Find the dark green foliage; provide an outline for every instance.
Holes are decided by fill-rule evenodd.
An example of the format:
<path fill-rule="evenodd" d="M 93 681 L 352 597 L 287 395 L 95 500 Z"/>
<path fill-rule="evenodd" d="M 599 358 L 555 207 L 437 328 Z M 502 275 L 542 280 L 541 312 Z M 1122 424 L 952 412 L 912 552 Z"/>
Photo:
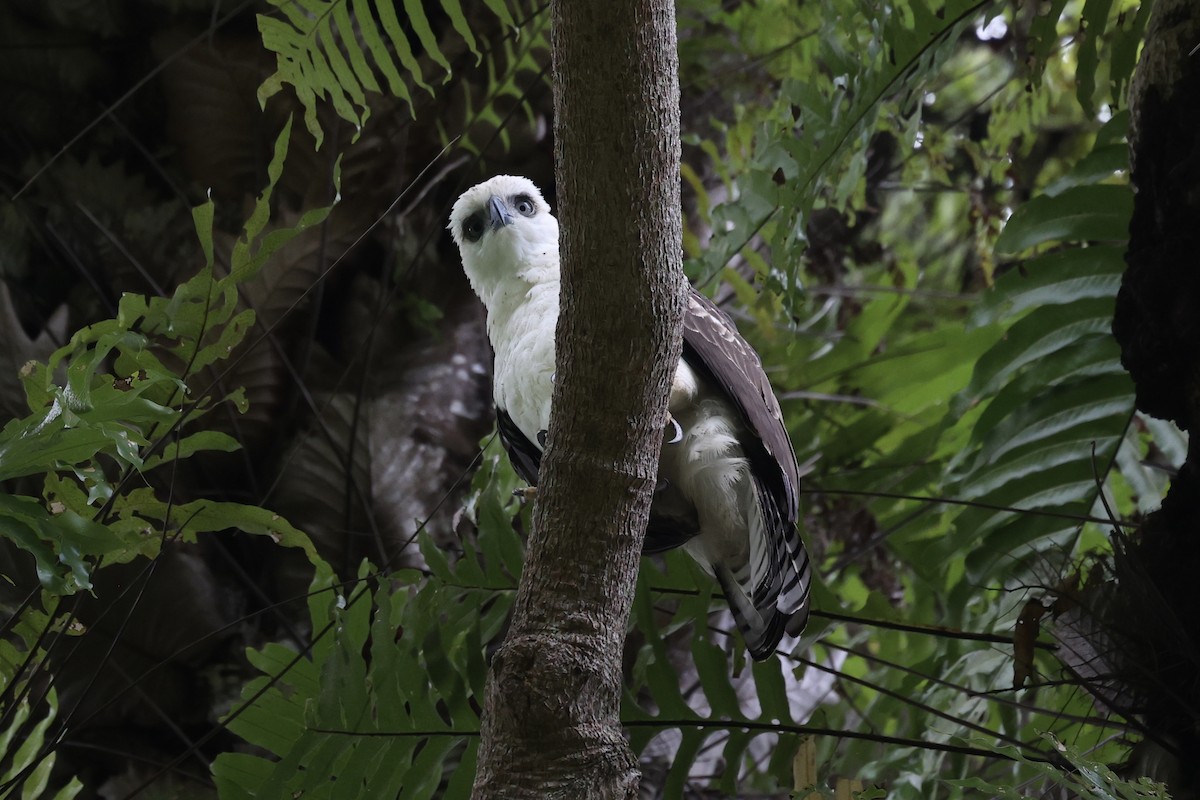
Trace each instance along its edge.
<path fill-rule="evenodd" d="M 946 486 L 953 497 L 980 502 L 989 507 L 964 510 L 955 519 L 955 535 L 946 539 L 946 550 L 970 550 L 965 569 L 970 584 L 985 584 L 1013 573 L 1019 554 L 1061 546 L 1079 531 L 1079 523 L 1069 518 L 1013 517 L 994 508 L 1041 509 L 1079 517 L 1103 513 L 1097 497 L 1114 466 L 1117 449 L 1128 434 L 1133 411 L 1132 385 L 1120 365 L 1110 331 L 1115 293 L 1124 266 L 1121 247 L 1127 228 L 1133 200 L 1126 184 L 1105 183 L 1113 174 L 1086 170 L 1058 193 L 1042 195 L 1019 207 L 995 244 L 999 253 L 1018 253 L 1045 245 L 1075 244 L 1028 260 L 1004 275 L 967 323 L 969 328 L 998 323 L 1007 329 L 1003 338 L 980 357 L 968 387 L 955 399 L 954 411 L 972 421 L 966 446 L 951 462 L 953 481 Z M 1096 139 L 1099 152 L 1120 135 L 1126 120 L 1123 115 L 1109 123 Z"/>
<path fill-rule="evenodd" d="M 44 702 L 49 711 L 37 730 L 1 743 L 12 764 L 3 786 L 21 786 L 30 798 L 42 791 L 54 760 L 54 741 L 45 734 L 55 710 L 54 688 L 32 691 L 30 661 L 41 667 L 41 637 L 62 634 L 71 617 L 54 618 L 62 596 L 91 589 L 95 570 L 141 557 L 155 558 L 167 542 L 196 542 L 198 534 L 234 530 L 265 536 L 282 546 L 300 548 L 316 567 L 318 579 L 330 580 L 330 573 L 306 536 L 277 514 L 261 507 L 204 499 L 182 501 L 144 485 L 145 475 L 206 451 L 232 451 L 239 445 L 226 434 L 190 427 L 219 402 L 246 408 L 241 389 L 218 398 L 201 371 L 226 359 L 245 338 L 253 322 L 253 311 L 239 309 L 237 290 L 287 241 L 328 216 L 328 207 L 311 211 L 293 228 L 263 233 L 269 221 L 270 197 L 283 167 L 290 128 L 288 124 L 279 136 L 269 173 L 270 179 L 233 250 L 228 275 L 217 277 L 213 259 L 212 202 L 193 212 L 206 266 L 167 298 L 124 294 L 116 317 L 83 328 L 44 365 L 31 362 L 22 373 L 31 415 L 8 422 L 0 436 L 0 479 L 34 476 L 43 484 L 41 497 L 0 494 L 0 535 L 33 557 L 37 576 L 45 590 L 41 604 L 49 615 L 28 604 L 8 625 L 25 636 L 26 657 L 18 659 L 7 642 L 0 707 L 13 732 L 25 725 L 33 708 Z"/>
<path fill-rule="evenodd" d="M 317 557 L 303 534 L 263 509 L 205 501 L 174 503 L 145 488 L 136 488 L 130 478 L 206 450 L 230 452 L 239 446 L 228 435 L 209 430 L 190 431 L 187 424 L 223 401 L 246 407 L 239 390 L 224 398 L 212 396 L 213 385 L 203 385 L 200 371 L 228 357 L 248 334 L 255 312 L 238 307 L 237 286 L 253 277 L 271 255 L 293 237 L 324 219 L 329 209 L 312 210 L 294 227 L 262 235 L 268 221 L 271 191 L 281 172 L 291 125 L 279 136 L 270 181 L 233 252 L 230 274 L 220 279 L 213 274 L 213 204 L 195 209 L 196 228 L 208 264 L 169 298 L 124 294 L 117 317 L 82 329 L 44 365 L 30 363 L 22 374 L 32 414 L 9 422 L 0 435 L 0 479 L 45 474 L 43 498 L 0 496 L 0 524 L 6 537 L 34 556 L 40 580 L 52 594 L 68 594 L 91 587 L 90 572 L 97 559 L 118 563 L 155 554 L 166 539 L 193 541 L 198 533 L 234 528 L 271 536 L 285 545 L 305 547 L 312 559 Z M 77 482 L 60 479 L 59 473 L 73 474 Z M 65 384 L 56 382 L 60 370 L 66 374 Z"/>
<path fill-rule="evenodd" d="M 232 731 L 280 757 L 275 763 L 257 756 L 225 753 L 213 765 L 219 788 L 225 797 L 287 797 L 298 791 L 312 797 L 409 797 L 460 796 L 473 777 L 478 718 L 476 699 L 482 697 L 484 679 L 483 642 L 497 634 L 508 612 L 510 594 L 484 589 L 450 587 L 433 580 L 417 592 L 385 583 L 373 592 L 363 569 L 359 581 L 336 587 L 314 585 L 311 603 L 314 643 L 306 655 L 274 643 L 251 655 L 251 662 L 268 676 L 248 683 L 242 694 L 247 704 L 226 721 Z M 463 582 L 470 578 L 454 573 L 450 576 Z"/>
<path fill-rule="evenodd" d="M 786 14 L 786 25 L 778 24 L 772 36 L 778 40 L 794 31 L 811 40 L 795 42 L 784 69 L 781 86 L 770 107 L 759 113 L 753 141 L 740 143 L 754 148 L 746 164 L 735 164 L 739 200 L 713 209 L 715 236 L 688 271 L 703 284 L 713 279 L 738 254 L 746 256 L 755 238 L 761 236 L 770 246 L 776 266 L 760 275 L 767 288 L 794 303 L 803 285 L 798 267 L 814 209 L 824 206 L 840 207 L 858 193 L 867 167 L 867 148 L 881 113 L 893 103 L 901 114 L 913 114 L 913 98 L 925 77 L 936 70 L 953 50 L 957 37 L 990 3 L 964 0 L 943 4 L 935 10 L 921 0 L 899 9 L 864 7 L 835 10 L 833 3 L 817 4 Z M 746 8 L 729 13 L 730 20 L 747 15 Z"/>
<path fill-rule="evenodd" d="M 802 458 L 820 454 L 826 465 L 809 483 L 808 502 L 829 513 L 843 491 L 944 496 L 969 504 L 935 512 L 883 496 L 869 504 L 872 526 L 896 528 L 889 541 L 891 556 L 910 569 L 920 592 L 905 592 L 906 612 L 900 615 L 861 582 L 868 576 L 852 567 L 829 573 L 837 591 L 819 590 L 819 607 L 908 622 L 935 621 L 972 630 L 1007 629 L 1020 603 L 988 599 L 987 586 L 1014 587 L 1058 579 L 1071 559 L 1102 541 L 1080 521 L 1098 513 L 1101 487 L 1125 496 L 1126 482 L 1146 484 L 1141 467 L 1118 452 L 1140 446 L 1130 427 L 1132 395 L 1107 334 L 1130 203 L 1118 174 L 1124 167 L 1121 116 L 1099 132 L 1092 147 L 1067 166 L 1004 225 L 986 220 L 972 230 L 984 280 L 989 285 L 974 308 L 951 302 L 949 321 L 930 328 L 904 321 L 925 308 L 916 291 L 952 276 L 952 260 L 924 273 L 902 260 L 907 246 L 924 261 L 917 246 L 886 240 L 901 258 L 886 264 L 861 263 L 846 283 L 888 282 L 914 293 L 864 295 L 808 329 L 834 338 L 782 336 L 773 326 L 782 308 L 806 318 L 820 299 L 802 291 L 825 277 L 800 255 L 829 218 L 815 211 L 860 203 L 872 187 L 867 156 L 880 126 L 912 140 L 922 128 L 922 86 L 960 54 L 959 41 L 983 7 L 964 2 L 951 8 L 840 15 L 826 8 L 783 12 L 768 25 L 744 8 L 709 16 L 764 50 L 791 46 L 788 59 L 765 70 L 781 82 L 778 94 L 763 107 L 742 109 L 719 141 L 694 140 L 704 152 L 721 155 L 724 182 L 736 191 L 736 200 L 712 204 L 697 174 L 684 167 L 704 218 L 716 232 L 703 250 L 689 239 L 694 276 L 729 281 L 751 314 L 748 323 L 782 391 L 794 390 L 791 423 Z M 625 711 L 635 751 L 648 753 L 664 731 L 677 735 L 661 785 L 665 797 L 682 794 L 701 758 L 714 748 L 725 760 L 719 787 L 728 792 L 786 787 L 802 726 L 790 716 L 789 681 L 798 674 L 790 659 L 751 667 L 727 654 L 725 634 L 710 628 L 711 582 L 673 555 L 664 570 L 645 565 L 634 620 L 642 645 L 632 666 Z M 987 705 L 970 691 L 1002 684 L 1011 667 L 1003 654 L 870 627 L 826 634 L 832 647 L 815 646 L 812 658 L 867 677 L 866 688 L 850 692 L 858 713 L 826 708 L 819 728 L 858 727 L 862 720 L 891 720 L 882 733 L 936 747 L 917 760 L 903 747 L 880 759 L 864 741 L 844 750 L 841 764 L 858 764 L 863 777 L 910 774 L 914 786 L 975 771 L 950 720 L 975 718 L 961 730 L 994 731 L 1001 741 L 1027 741 L 1023 754 L 1043 754 L 1042 742 L 1025 738 L 1038 718 Z M 520 555 L 496 496 L 476 506 L 481 539 L 454 568 L 425 548 L 431 576 L 417 596 L 451 584 L 507 589 Z M 869 636 L 874 649 L 906 664 L 914 673 L 878 674 L 859 656 L 835 656 Z M 1031 29 L 1037 80 L 1051 49 L 1057 11 L 1050 9 Z M 427 687 L 453 705 L 469 667 L 448 662 L 449 672 L 431 673 Z M 1005 768 L 1001 748 L 983 780 L 1020 781 L 1022 759 Z M 1046 709 L 1086 713 L 1086 700 L 1067 693 L 1043 698 Z M 1027 124 L 1025 100 L 1015 93 L 995 126 Z M 1039 251 L 1019 267 L 992 262 L 992 244 L 999 255 Z M 934 150 L 925 164 L 926 175 L 955 179 Z M 821 406 L 824 397 L 869 397 L 869 405 Z M 764 295 L 727 265 L 743 258 Z M 354 744 L 322 742 L 338 759 L 371 740 Z M 835 539 L 825 545 L 851 563 L 860 556 Z M 940 730 L 930 730 L 920 709 L 941 712 Z M 971 158 L 981 165 L 987 151 L 964 143 Z M 488 573 L 499 554 L 509 572 Z M 758 714 L 746 713 L 746 696 L 757 698 Z M 936 230 L 938 218 L 917 216 L 919 223 Z M 453 730 L 455 716 L 447 709 L 440 721 Z M 916 676 L 940 672 L 943 684 Z M 400 737 L 397 753 L 414 746 Z M 848 47 L 846 32 L 863 37 Z"/>
<path fill-rule="evenodd" d="M 511 605 L 522 560 L 522 545 L 511 525 L 513 479 L 509 470 L 499 471 L 502 456 L 497 442 L 484 450 L 486 467 L 477 473 L 470 506 L 481 527 L 477 550 L 471 544 L 454 564 L 424 535 L 418 543 L 430 569 L 425 577 L 408 570 L 388 576 L 372 575 L 364 562 L 356 580 L 334 585 L 329 575 L 319 576 L 309 598 L 313 645 L 304 653 L 276 643 L 250 654 L 251 663 L 266 675 L 243 688 L 243 701 L 225 721 L 232 731 L 278 757 L 278 762 L 242 753 L 219 756 L 213 768 L 222 797 L 289 797 L 298 791 L 312 797 L 465 797 L 472 782 L 486 669 L 483 646 L 500 635 Z"/>
<path fill-rule="evenodd" d="M 47 791 L 56 757 L 53 751 L 46 755 L 43 749 L 48 732 L 58 713 L 58 694 L 53 688 L 38 699 L 31 691 L 28 676 L 46 654 L 38 643 L 44 631 L 54 623 L 42 613 L 29 610 L 11 630 L 9 639 L 0 642 L 0 688 L 10 700 L 4 706 L 4 727 L 0 730 L 1 780 L 6 784 L 20 776 L 24 776 L 21 798 L 31 800 L 72 800 L 84 787 L 74 777 L 55 792 Z"/>
<path fill-rule="evenodd" d="M 1025 763 L 1029 768 L 1070 792 L 1070 796 L 1091 800 L 1144 800 L 1148 798 L 1159 798 L 1165 800 L 1171 796 L 1164 785 L 1144 777 L 1133 780 L 1122 779 L 1107 764 L 1088 757 L 1077 748 L 1065 744 L 1052 734 L 1044 733 L 1043 737 L 1070 767 L 1065 769 L 1038 761 L 1030 761 L 1014 748 L 1001 747 L 1000 750 Z M 970 778 L 952 782 L 957 786 L 998 798 L 1023 798 L 1028 796 L 1011 785 L 992 783 L 982 778 Z"/>
<path fill-rule="evenodd" d="M 823 579 L 802 649 L 761 664 L 748 664 L 707 578 L 679 554 L 643 562 L 626 664 L 624 718 L 650 787 L 664 795 L 788 793 L 804 731 L 814 732 L 821 773 L 882 783 L 894 797 L 1015 796 L 1063 783 L 1084 797 L 1153 796 L 1154 787 L 1113 779 L 1100 767 L 1124 755 L 1080 687 L 1052 685 L 1060 666 L 1039 648 L 1026 693 L 1014 693 L 1011 635 L 1025 601 L 1047 601 L 1081 563 L 1108 553 L 1108 507 L 1124 523 L 1157 503 L 1164 481 L 1145 456 L 1171 461 L 1186 446 L 1170 426 L 1140 417 L 1108 332 L 1131 205 L 1122 106 L 1149 9 L 1118 0 L 1055 0 L 1046 3 L 696 2 L 679 3 L 689 219 L 684 244 L 690 276 L 720 295 L 764 358 L 803 464 L 805 527 Z M 453 190 L 438 175 L 390 233 L 375 236 L 390 255 L 356 283 L 325 279 L 359 234 L 395 197 L 370 205 L 392 159 L 406 186 L 444 144 L 464 174 L 537 169 L 535 135 L 547 94 L 548 12 L 539 5 L 304 0 L 274 3 L 256 22 L 276 71 L 258 90 L 269 118 L 294 101 L 322 152 L 340 148 L 333 117 L 354 125 L 343 172 L 360 179 L 334 212 L 315 200 L 334 161 L 305 155 L 301 137 L 290 145 L 300 178 L 281 173 L 289 130 L 276 140 L 263 191 L 236 243 L 220 230 L 239 209 L 205 202 L 193 215 L 201 247 L 155 243 L 152 261 L 175 264 L 161 297 L 118 277 L 123 296 L 56 351 L 21 372 L 30 412 L 7 422 L 0 437 L 0 479 L 23 493 L 0 496 L 0 533 L 34 566 L 41 586 L 26 605 L 9 601 L 10 637 L 0 642 L 2 793 L 23 782 L 27 796 L 57 796 L 45 781 L 57 756 L 56 693 L 29 679 L 52 637 L 73 629 L 57 598 L 84 597 L 103 568 L 162 553 L 164 543 L 232 529 L 297 548 L 308 604 L 283 627 L 247 637 L 253 677 L 226 698 L 221 723 L 232 735 L 202 744 L 221 797 L 466 797 L 472 778 L 487 650 L 500 636 L 523 560 L 524 513 L 510 495 L 517 483 L 494 441 L 485 446 L 461 513 L 435 535 L 423 526 L 438 508 L 422 505 L 413 547 L 388 547 L 378 529 L 398 506 L 378 507 L 380 441 L 405 405 L 371 406 L 382 360 L 369 356 L 454 317 L 456 301 L 428 275 L 453 272 L 452 257 L 422 252 L 439 235 Z M 131 169 L 80 155 L 51 169 L 119 239 L 165 228 L 173 214 Z M 194 462 L 237 450 L 265 463 L 263 492 L 189 494 L 181 477 Z M 254 171 L 254 151 L 209 157 L 218 196 Z M 295 370 L 312 412 L 297 421 L 278 400 L 284 364 Z M 200 59 L 171 84 L 197 95 L 218 84 Z M 35 246 L 5 208 L 5 244 L 19 264 Z M 146 200 L 135 215 L 107 215 L 122 197 Z M 279 462 L 246 444 L 282 440 Z M 301 509 L 290 523 L 255 502 Z M 989 40 L 980 31 L 999 16 L 1007 32 Z M 129 272 L 112 243 L 93 248 Z M 354 537 L 374 539 L 370 566 Z M 381 147 L 403 130 L 408 150 Z M 329 295 L 359 297 L 334 307 Z"/>

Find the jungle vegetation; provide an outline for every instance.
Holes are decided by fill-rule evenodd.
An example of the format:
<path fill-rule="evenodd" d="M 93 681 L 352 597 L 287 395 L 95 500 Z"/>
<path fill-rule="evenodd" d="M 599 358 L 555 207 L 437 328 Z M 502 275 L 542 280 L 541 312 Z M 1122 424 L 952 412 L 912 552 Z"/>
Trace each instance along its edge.
<path fill-rule="evenodd" d="M 483 320 L 444 228 L 453 199 L 493 173 L 527 174 L 553 197 L 549 8 L 539 2 L 434 0 L 16 0 L 0 6 L 4 157 L 0 181 L 0 796 L 35 798 L 467 797 L 474 774 L 484 681 L 520 575 L 529 514 L 494 433 Z M 764 358 L 803 466 L 803 533 L 817 564 L 816 613 L 799 649 L 751 664 L 710 581 L 679 554 L 643 560 L 625 655 L 623 721 L 641 766 L 643 797 L 1153 797 L 1193 795 L 1198 711 L 1194 619 L 1170 592 L 1187 590 L 1194 545 L 1141 559 L 1156 510 L 1186 462 L 1188 414 L 1154 406 L 1126 371 L 1111 327 L 1136 208 L 1129 162 L 1142 110 L 1170 109 L 1170 91 L 1131 108 L 1138 55 L 1162 35 L 1182 64 L 1200 37 L 1200 16 L 1184 2 L 1119 0 L 678 0 L 685 271 L 730 313 Z M 1158 381 L 1193 401 L 1181 368 Z"/>

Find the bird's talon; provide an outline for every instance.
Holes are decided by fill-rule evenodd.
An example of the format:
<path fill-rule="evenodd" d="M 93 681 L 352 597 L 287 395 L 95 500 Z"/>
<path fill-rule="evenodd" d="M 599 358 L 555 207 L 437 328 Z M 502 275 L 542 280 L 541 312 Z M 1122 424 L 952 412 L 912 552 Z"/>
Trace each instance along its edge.
<path fill-rule="evenodd" d="M 664 444 L 674 444 L 680 442 L 683 436 L 683 431 L 681 425 L 675 420 L 673 416 L 668 416 L 668 426 L 671 430 Z"/>
<path fill-rule="evenodd" d="M 522 488 L 514 489 L 512 495 L 524 502 L 529 502 L 537 495 L 537 486 L 528 486 Z"/>

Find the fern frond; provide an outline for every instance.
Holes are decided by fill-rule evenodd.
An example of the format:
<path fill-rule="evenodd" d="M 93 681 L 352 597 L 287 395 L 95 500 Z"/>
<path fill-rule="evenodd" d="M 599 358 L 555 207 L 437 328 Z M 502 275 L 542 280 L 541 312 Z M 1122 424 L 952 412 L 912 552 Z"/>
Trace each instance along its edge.
<path fill-rule="evenodd" d="M 278 11 L 275 15 L 258 14 L 258 27 L 265 47 L 276 54 L 277 69 L 257 91 L 261 105 L 290 83 L 304 108 L 305 125 L 320 147 L 325 136 L 317 112 L 320 101 L 329 101 L 337 115 L 360 130 L 371 114 L 367 93 L 381 93 L 385 84 L 389 93 L 405 101 L 415 115 L 413 88 L 435 95 L 428 71 L 450 78 L 452 68 L 420 0 L 403 0 L 404 18 L 400 19 L 394 2 L 363 0 L 269 0 Z M 477 59 L 482 57 L 459 0 L 442 0 L 441 5 L 453 28 Z M 513 26 L 513 17 L 503 2 L 492 0 L 485 6 L 507 26 Z M 432 69 L 422 64 L 423 59 L 432 62 Z"/>
<path fill-rule="evenodd" d="M 627 680 L 622 715 L 634 752 L 639 754 L 648 773 L 666 762 L 664 797 L 686 796 L 686 784 L 711 785 L 735 797 L 756 788 L 768 791 L 790 786 L 791 761 L 799 744 L 791 705 L 808 697 L 786 657 L 746 665 L 742 643 L 726 632 L 731 623 L 711 625 L 714 607 L 718 616 L 729 617 L 723 603 L 713 601 L 712 582 L 677 551 L 666 556 L 663 569 L 656 560 L 644 559 L 635 598 L 634 617 L 639 638 L 645 642 L 638 656 L 631 679 Z"/>
<path fill-rule="evenodd" d="M 470 573 L 446 566 L 454 587 L 434 578 L 419 587 L 384 584 L 371 591 L 365 562 L 354 585 L 335 591 L 330 575 L 317 580 L 310 606 L 314 637 L 309 659 L 282 645 L 272 644 L 249 655 L 253 664 L 267 675 L 248 684 L 242 692 L 247 704 L 229 718 L 229 729 L 280 758 L 275 762 L 245 755 L 221 754 L 212 769 L 222 797 L 290 796 L 293 792 L 320 798 L 464 796 L 448 792 L 448 786 L 469 786 L 474 772 L 474 749 L 485 677 L 484 642 L 499 633 L 511 604 L 511 592 L 469 588 Z"/>
<path fill-rule="evenodd" d="M 551 18 L 547 10 L 530 13 L 517 37 L 503 37 L 481 56 L 483 80 L 479 86 L 465 80 L 461 84 L 461 98 L 454 98 L 461 105 L 461 143 L 470 153 L 481 154 L 495 141 L 501 152 L 508 152 L 511 146 L 510 119 L 516 113 L 522 114 L 527 125 L 532 129 L 537 127 L 537 118 L 530 97 L 531 89 L 543 80 L 550 60 L 549 26 Z M 449 144 L 460 132 L 449 128 L 439 119 L 439 134 L 444 144 Z"/>
<path fill-rule="evenodd" d="M 955 517 L 955 534 L 944 544 L 968 551 L 967 572 L 971 584 L 985 583 L 1009 572 L 1019 554 L 1067 546 L 1076 538 L 1081 524 L 1070 519 L 1030 518 L 992 509 L 1004 507 L 1053 510 L 1083 517 L 1105 513 L 1097 502 L 1115 468 L 1118 449 L 1127 437 L 1134 409 L 1133 386 L 1120 364 L 1119 353 L 1110 331 L 1116 293 L 1124 267 L 1122 242 L 1133 204 L 1129 186 L 1107 181 L 1123 165 L 1092 171 L 1084 161 L 1068 183 L 1023 205 L 1012 216 L 996 245 L 1001 252 L 1021 253 L 1034 248 L 1053 248 L 1003 275 L 971 318 L 970 326 L 1001 325 L 1005 334 L 977 361 L 971 382 L 955 399 L 954 410 L 970 433 L 966 447 L 954 459 L 953 495 L 991 506 L 968 509 Z M 1123 131 L 1123 118 L 1117 118 L 1099 135 L 1098 153 Z"/>
<path fill-rule="evenodd" d="M 960 33 L 989 4 L 975 0 L 954 0 L 936 7 L 922 0 L 889 10 L 864 11 L 861 40 L 846 47 L 844 30 L 850 29 L 841 12 L 829 7 L 823 17 L 819 12 L 808 22 L 822 27 L 820 50 L 812 60 L 826 64 L 821 72 L 787 75 L 777 100 L 751 141 L 729 141 L 729 151 L 748 151 L 742 175 L 737 180 L 736 201 L 716 207 L 713 212 L 714 235 L 705 252 L 688 269 L 704 283 L 718 274 L 737 256 L 754 261 L 752 242 L 759 236 L 769 244 L 776 267 L 763 276 L 769 289 L 783 295 L 790 305 L 798 301 L 800 255 L 806 242 L 804 231 L 814 208 L 824 204 L 838 206 L 858 192 L 865 173 L 867 142 L 889 100 L 896 100 L 904 110 L 913 105 L 910 99 L 951 53 Z M 837 185 L 821 186 L 823 177 L 839 174 Z"/>

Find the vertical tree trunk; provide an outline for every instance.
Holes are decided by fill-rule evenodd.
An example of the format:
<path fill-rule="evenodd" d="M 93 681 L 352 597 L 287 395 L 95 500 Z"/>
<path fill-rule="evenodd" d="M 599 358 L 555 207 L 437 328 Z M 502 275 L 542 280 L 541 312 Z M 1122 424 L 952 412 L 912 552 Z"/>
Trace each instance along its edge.
<path fill-rule="evenodd" d="M 657 471 L 669 386 L 680 355 L 684 288 L 681 255 L 679 106 L 674 8 L 671 0 L 572 0 L 553 4 L 553 62 L 555 89 L 556 172 L 561 230 L 562 280 L 553 407 L 528 553 L 508 636 L 493 662 L 487 694 L 474 796 L 478 798 L 633 798 L 640 774 L 619 724 L 622 648 Z"/>
<path fill-rule="evenodd" d="M 1136 193 L 1125 272 L 1116 307 L 1113 330 L 1122 350 L 1122 360 L 1135 382 L 1139 410 L 1172 421 L 1192 435 L 1189 452 L 1160 509 L 1147 518 L 1135 538 L 1116 549 L 1117 591 L 1103 603 L 1105 628 L 1118 645 L 1118 653 L 1108 657 L 1124 706 L 1137 714 L 1152 734 L 1135 749 L 1134 774 L 1151 774 L 1167 783 L 1173 797 L 1200 797 L 1200 770 L 1193 756 L 1200 746 L 1200 640 L 1196 621 L 1200 606 L 1195 580 L 1200 565 L 1200 452 L 1197 437 L 1200 419 L 1200 226 L 1200 54 L 1193 50 L 1200 42 L 1200 5 L 1194 0 L 1157 0 L 1130 91 L 1132 180 Z"/>

